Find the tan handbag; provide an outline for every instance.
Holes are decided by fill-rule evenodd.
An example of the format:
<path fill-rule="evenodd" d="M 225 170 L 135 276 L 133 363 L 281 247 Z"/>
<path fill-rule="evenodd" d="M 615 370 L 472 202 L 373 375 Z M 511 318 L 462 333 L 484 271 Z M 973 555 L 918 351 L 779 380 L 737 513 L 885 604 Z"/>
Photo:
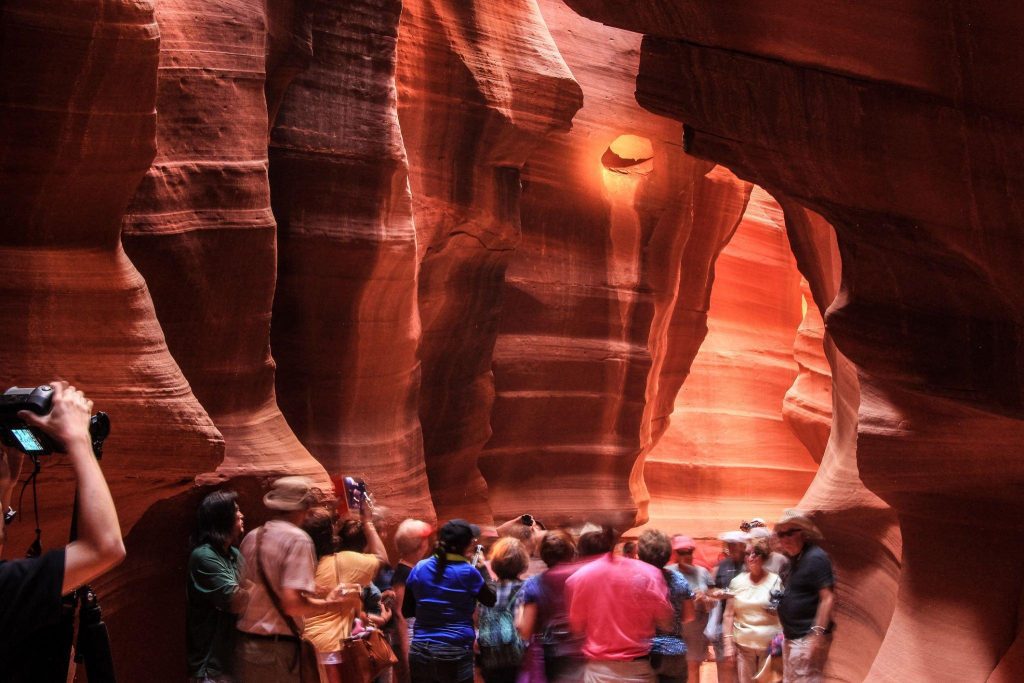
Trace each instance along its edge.
<path fill-rule="evenodd" d="M 369 683 L 390 667 L 396 665 L 398 660 L 383 633 L 376 629 L 369 629 L 357 635 L 340 640 L 341 658 L 341 679 L 347 683 Z M 340 573 L 338 569 L 338 558 L 335 554 L 335 564 L 336 582 L 340 584 Z"/>

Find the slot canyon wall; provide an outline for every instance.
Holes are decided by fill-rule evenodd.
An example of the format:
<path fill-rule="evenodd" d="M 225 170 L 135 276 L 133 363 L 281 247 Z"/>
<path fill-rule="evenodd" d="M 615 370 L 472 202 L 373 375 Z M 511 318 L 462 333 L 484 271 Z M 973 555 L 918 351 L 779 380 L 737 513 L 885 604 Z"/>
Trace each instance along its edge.
<path fill-rule="evenodd" d="M 899 574 L 894 614 L 872 663 L 873 647 L 854 663 L 847 647 L 832 671 L 852 664 L 870 680 L 1009 681 L 1024 676 L 1020 630 L 1022 551 L 1004 542 L 1018 530 L 1022 468 L 1016 445 L 1021 428 L 1021 208 L 1016 196 L 1022 178 L 1020 120 L 1024 110 L 1024 91 L 1008 75 L 1018 73 L 1022 56 L 1012 40 L 1024 20 L 1019 10 L 1000 3 L 900 3 L 894 6 L 678 2 L 651 0 L 623 5 L 599 0 L 567 0 L 580 14 L 645 34 L 636 97 L 647 108 L 685 122 L 687 152 L 722 164 L 774 194 L 786 208 L 791 240 L 828 330 L 837 412 L 821 469 L 803 504 L 820 510 L 821 523 L 851 528 L 850 510 L 862 513 L 882 547 L 865 548 L 865 556 L 880 559 L 870 579 L 884 585 L 884 573 Z M 829 256 L 822 259 L 819 219 L 833 226 L 841 267 L 838 289 L 830 291 Z M 941 586 L 952 581 L 951 556 L 958 575 L 985 572 L 987 585 L 1003 586 L 996 594 L 979 585 L 943 596 Z M 896 573 L 896 538 L 880 500 L 893 508 L 902 537 L 902 564 Z M 967 647 L 967 652 L 939 652 L 934 644 L 954 640 Z M 814 416 L 787 403 L 794 425 Z M 834 486 L 852 482 L 855 471 L 870 492 Z"/>
<path fill-rule="evenodd" d="M 241 489 L 251 527 L 262 521 L 259 494 L 267 476 L 302 472 L 326 487 L 340 474 L 362 475 L 383 503 L 384 520 L 465 516 L 489 525 L 529 510 L 550 524 L 600 520 L 626 527 L 645 523 L 708 537 L 750 515 L 769 515 L 796 502 L 815 512 L 837 562 L 840 599 L 830 675 L 835 680 L 1015 681 L 1024 675 L 1024 639 L 1018 638 L 1024 553 L 1005 541 L 1020 525 L 1020 262 L 1021 90 L 1004 79 L 1021 57 L 1008 40 L 1024 19 L 1008 7 L 955 2 L 862 7 L 593 0 L 278 0 L 199 3 L 195 0 L 14 0 L 0 9 L 0 95 L 3 309 L 0 380 L 24 385 L 62 375 L 82 387 L 115 422 L 103 463 L 126 535 L 127 562 L 97 583 L 124 680 L 180 680 L 184 673 L 184 611 L 180 591 L 194 506 L 211 485 Z M 44 463 L 41 483 L 44 542 L 53 547 L 67 534 L 73 483 L 56 457 Z M 6 557 L 17 556 L 33 537 L 29 521 L 9 530 Z"/>

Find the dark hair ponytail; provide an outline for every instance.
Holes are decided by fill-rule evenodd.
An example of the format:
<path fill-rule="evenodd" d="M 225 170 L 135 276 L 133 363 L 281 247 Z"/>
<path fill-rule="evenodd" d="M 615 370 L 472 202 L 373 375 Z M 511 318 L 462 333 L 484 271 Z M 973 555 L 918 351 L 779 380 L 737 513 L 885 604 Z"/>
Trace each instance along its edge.
<path fill-rule="evenodd" d="M 442 578 L 447 565 L 447 558 L 446 556 L 448 551 L 446 547 L 442 542 L 438 542 L 433 552 L 433 554 L 436 560 L 435 575 L 435 581 L 439 582 Z"/>

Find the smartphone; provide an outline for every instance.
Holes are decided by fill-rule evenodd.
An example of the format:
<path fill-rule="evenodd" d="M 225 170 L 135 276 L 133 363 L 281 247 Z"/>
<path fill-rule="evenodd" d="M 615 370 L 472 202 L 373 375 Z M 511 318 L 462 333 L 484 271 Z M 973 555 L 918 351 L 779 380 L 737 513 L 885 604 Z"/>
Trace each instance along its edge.
<path fill-rule="evenodd" d="M 347 476 L 343 479 L 345 488 L 346 502 L 349 509 L 356 512 L 361 512 L 365 501 L 367 497 L 367 488 L 365 482 L 360 478 Z"/>

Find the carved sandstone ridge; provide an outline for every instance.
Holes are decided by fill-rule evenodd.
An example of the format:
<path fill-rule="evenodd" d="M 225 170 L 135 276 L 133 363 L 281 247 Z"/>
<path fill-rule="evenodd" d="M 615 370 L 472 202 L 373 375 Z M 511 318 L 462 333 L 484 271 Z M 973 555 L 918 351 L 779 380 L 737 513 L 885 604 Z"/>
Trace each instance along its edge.
<path fill-rule="evenodd" d="M 520 168 L 552 131 L 564 130 L 581 104 L 580 90 L 554 45 L 533 0 L 477 2 L 470 11 L 460 0 L 410 0 L 404 3 L 398 69 L 400 122 L 408 153 L 420 265 L 418 298 L 423 329 L 419 352 L 423 370 L 418 409 L 423 431 L 425 460 L 433 501 L 439 517 L 463 516 L 484 522 L 490 519 L 486 485 L 477 468 L 477 458 L 491 434 L 490 421 L 494 393 L 491 362 L 502 305 L 502 290 L 508 258 L 520 235 Z"/>
<path fill-rule="evenodd" d="M 416 355 L 420 332 L 417 304 L 417 254 L 405 151 L 397 117 L 395 79 L 397 30 L 402 3 L 389 0 L 315 4 L 312 17 L 312 58 L 308 68 L 295 78 L 284 97 L 271 139 L 271 183 L 274 211 L 281 225 L 280 276 L 274 307 L 273 345 L 279 366 L 278 389 L 283 410 L 302 439 L 333 476 L 356 475 L 364 478 L 392 517 L 433 518 L 416 400 L 421 370 Z"/>
<path fill-rule="evenodd" d="M 841 279 L 841 261 L 834 229 L 820 216 L 783 197 L 790 242 L 805 275 L 804 290 L 807 306 L 794 351 L 802 371 L 787 394 L 782 415 L 820 464 L 817 475 L 799 505 L 815 512 L 837 566 L 838 594 L 835 615 L 837 626 L 830 669 L 849 680 L 862 681 L 870 668 L 892 618 L 901 561 L 901 535 L 895 513 L 887 504 L 866 488 L 860 478 L 857 463 L 857 436 L 860 385 L 855 366 L 838 350 L 825 329 L 822 313 L 835 298 Z"/>
<path fill-rule="evenodd" d="M 754 516 L 774 517 L 798 500 L 813 478 L 816 466 L 804 446 L 783 421 L 782 399 L 798 374 L 793 357 L 793 344 L 801 314 L 800 277 L 788 243 L 781 208 L 764 190 L 755 187 L 740 222 L 714 265 L 714 280 L 708 312 L 708 334 L 696 355 L 688 377 L 676 397 L 670 425 L 648 457 L 644 470 L 651 493 L 650 526 L 708 539 L 718 549 L 717 535 Z"/>
<path fill-rule="evenodd" d="M 0 13 L 0 150 L 0 181 L 3 224 L 0 252 L 4 332 L 0 346 L 4 387 L 65 377 L 86 391 L 98 409 L 108 412 L 114 424 L 103 462 L 126 538 L 128 560 L 96 584 L 104 599 L 104 616 L 122 653 L 145 651 L 146 634 L 161 632 L 161 613 L 151 612 L 142 622 L 126 618 L 128 606 L 154 587 L 176 580 L 153 561 L 133 529 L 154 503 L 189 491 L 196 473 L 212 470 L 223 456 L 223 440 L 195 398 L 168 350 L 144 281 L 120 248 L 122 213 L 154 156 L 156 80 L 159 40 L 151 4 L 146 2 L 34 0 L 6 3 Z M 66 461 L 56 456 L 48 458 L 40 479 L 43 544 L 49 549 L 65 543 L 74 491 Z M 7 556 L 18 556 L 34 534 L 30 520 L 9 527 Z M 146 540 L 154 552 L 165 557 L 181 549 L 181 536 L 166 535 Z"/>
<path fill-rule="evenodd" d="M 147 280 L 169 348 L 227 443 L 224 458 L 214 473 L 201 474 L 200 481 L 213 482 L 240 475 L 307 474 L 329 486 L 323 470 L 296 439 L 276 406 L 274 394 L 274 364 L 269 349 L 270 311 L 276 280 L 276 226 L 271 212 L 267 165 L 267 109 L 264 91 L 267 12 L 262 2 L 225 3 L 214 7 L 191 0 L 155 0 L 156 17 L 161 33 L 161 56 L 157 92 L 157 155 L 133 200 L 124 222 L 126 249 Z"/>
<path fill-rule="evenodd" d="M 762 17 L 761 36 L 787 36 L 788 47 L 781 51 L 737 32 L 727 43 L 702 23 L 664 22 L 636 27 L 647 31 L 637 93 L 643 105 L 687 122 L 687 150 L 729 166 L 740 175 L 817 212 L 835 228 L 842 265 L 842 288 L 824 316 L 830 336 L 858 370 L 860 390 L 856 437 L 858 476 L 896 511 L 903 534 L 903 564 L 896 610 L 867 680 L 981 681 L 1020 678 L 1019 602 L 972 585 L 947 602 L 934 598 L 952 573 L 934 569 L 955 555 L 958 575 L 985 572 L 987 585 L 1005 585 L 1016 596 L 1024 582 L 1024 551 L 1009 547 L 990 573 L 987 550 L 1013 529 L 1021 514 L 1024 465 L 1016 453 L 1022 414 L 1020 338 L 1024 305 L 1019 282 L 1022 251 L 1020 202 L 1015 199 L 1024 174 L 1019 122 L 1024 114 L 1024 89 L 1006 79 L 1024 59 L 1011 38 L 1024 26 L 1024 14 L 1010 5 L 952 2 L 939 5 L 899 3 L 902 20 L 883 28 L 873 7 L 850 6 L 815 19 L 818 33 L 872 36 L 846 45 L 858 59 L 834 61 L 805 35 L 787 33 L 783 26 L 808 15 L 797 5 Z M 722 4 L 676 3 L 719 24 L 728 17 Z M 924 644 L 958 638 L 966 653 L 936 652 Z M 573 6 L 612 9 L 612 3 L 571 0 Z M 898 56 L 909 48 L 915 55 L 910 72 Z M 668 5 L 653 1 L 633 4 L 656 10 Z M 652 14 L 636 6 L 629 21 Z M 877 40 L 885 49 L 866 49 Z"/>
<path fill-rule="evenodd" d="M 650 439 L 651 406 L 663 357 L 677 297 L 687 300 L 681 307 L 700 307 L 705 291 L 679 294 L 680 271 L 685 249 L 712 259 L 721 244 L 689 242 L 692 211 L 746 200 L 742 184 L 703 178 L 710 166 L 685 157 L 679 150 L 680 125 L 640 110 L 632 98 L 639 43 L 637 36 L 579 19 L 559 2 L 540 4 L 553 39 L 583 90 L 584 104 L 568 133 L 554 135 L 531 155 L 523 172 L 522 239 L 510 257 L 505 289 L 506 302 L 493 358 L 497 395 L 492 418 L 493 434 L 480 460 L 496 519 L 506 519 L 529 509 L 551 524 L 602 518 L 629 529 L 648 498 L 637 466 Z M 687 329 L 687 342 L 696 349 L 705 330 L 700 324 Z M 730 233 L 734 226 L 726 218 L 721 227 Z"/>

